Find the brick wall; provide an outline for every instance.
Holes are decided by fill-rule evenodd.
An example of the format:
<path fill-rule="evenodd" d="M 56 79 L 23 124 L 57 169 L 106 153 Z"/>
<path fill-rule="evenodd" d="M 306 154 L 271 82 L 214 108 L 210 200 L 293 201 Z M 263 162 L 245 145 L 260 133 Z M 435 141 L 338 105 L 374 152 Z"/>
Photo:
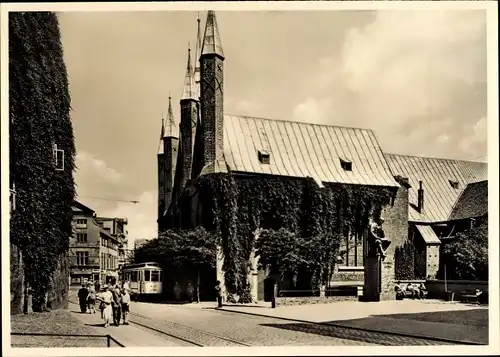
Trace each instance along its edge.
<path fill-rule="evenodd" d="M 279 306 L 299 305 L 308 304 L 323 304 L 342 301 L 358 301 L 358 296 L 328 296 L 322 297 L 314 296 L 312 297 L 280 297 L 276 298 L 276 305 Z"/>
<path fill-rule="evenodd" d="M 215 172 L 215 159 L 219 157 L 222 153 L 223 145 L 223 60 L 216 55 L 203 55 L 200 60 L 201 70 L 201 109 L 202 123 L 203 153 L 204 151 L 203 162 L 207 173 Z"/>
<path fill-rule="evenodd" d="M 394 289 L 395 285 L 395 272 L 394 255 L 396 247 L 402 247 L 408 238 L 408 190 L 402 187 L 399 187 L 393 205 L 386 208 L 383 212 L 383 217 L 385 218 L 384 229 L 385 234 L 392 242 L 386 252 L 387 256 L 382 265 L 381 280 L 381 300 L 395 300 L 395 293 Z"/>
<path fill-rule="evenodd" d="M 383 227 L 386 237 L 390 239 L 391 243 L 386 252 L 386 259 L 379 264 L 376 257 L 366 259 L 365 264 L 365 282 L 364 286 L 363 299 L 368 301 L 389 300 L 395 299 L 395 294 L 394 290 L 395 282 L 395 261 L 394 257 L 396 247 L 402 246 L 408 238 L 408 190 L 402 187 L 399 187 L 393 203 L 383 209 L 382 215 L 385 220 Z"/>
<path fill-rule="evenodd" d="M 196 132 L 197 114 L 197 102 L 191 99 L 189 99 L 180 101 L 181 109 L 181 118 L 180 129 L 181 133 L 183 162 L 182 163 L 182 178 L 180 183 L 180 187 L 184 187 L 187 181 L 191 178 L 191 174 L 193 159 L 193 150 Z"/>
<path fill-rule="evenodd" d="M 21 252 L 16 245 L 10 244 L 10 272 L 11 276 L 10 281 L 10 290 L 11 294 L 10 309 L 12 315 L 19 314 L 23 313 L 24 285 L 24 268 L 22 256 Z"/>
<path fill-rule="evenodd" d="M 172 194 L 175 175 L 178 145 L 178 138 L 170 137 L 166 137 L 163 139 L 164 143 L 164 156 L 165 178 L 165 208 L 168 208 L 172 200 Z"/>
<path fill-rule="evenodd" d="M 350 269 L 346 268 L 339 269 L 339 268 L 336 264 L 335 270 L 332 276 L 331 285 L 335 285 L 336 282 L 343 282 L 350 281 L 355 283 L 364 281 L 364 271 L 363 267 Z"/>
<path fill-rule="evenodd" d="M 68 301 L 69 281 L 68 277 L 69 275 L 68 252 L 65 252 L 59 256 L 56 268 L 52 276 L 49 290 L 47 296 L 47 306 L 51 309 L 64 309 L 68 308 Z"/>
<path fill-rule="evenodd" d="M 460 300 L 462 290 L 463 291 L 468 291 L 478 289 L 487 292 L 489 287 L 487 281 L 472 281 L 462 280 L 464 281 L 456 280 L 450 280 L 445 283 L 443 280 L 427 280 L 425 284 L 428 291 L 428 298 L 433 299 L 445 299 L 445 289 L 446 289 L 455 293 L 455 300 Z"/>
<path fill-rule="evenodd" d="M 440 249 L 440 245 L 434 244 L 436 245 L 428 245 L 426 248 L 426 278 L 429 279 L 435 279 L 437 275 L 439 269 Z"/>
<path fill-rule="evenodd" d="M 165 209 L 165 163 L 164 154 L 158 154 L 157 157 L 158 163 L 157 161 L 158 169 L 158 218 L 161 217 Z"/>

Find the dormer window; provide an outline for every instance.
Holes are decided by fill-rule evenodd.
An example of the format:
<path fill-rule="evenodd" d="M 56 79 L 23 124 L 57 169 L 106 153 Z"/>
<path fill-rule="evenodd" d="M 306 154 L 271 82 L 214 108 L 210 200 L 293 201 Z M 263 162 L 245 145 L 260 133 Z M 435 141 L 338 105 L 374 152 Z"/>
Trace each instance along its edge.
<path fill-rule="evenodd" d="M 344 171 L 352 171 L 352 161 L 345 159 L 340 158 L 340 162 L 341 166 Z"/>
<path fill-rule="evenodd" d="M 411 186 L 407 177 L 399 176 L 401 175 L 399 175 L 394 176 L 394 177 L 396 181 L 397 182 L 403 187 L 407 189 L 411 188 Z"/>
<path fill-rule="evenodd" d="M 449 180 L 449 182 L 452 188 L 455 189 L 459 189 L 459 182 L 455 180 Z"/>
<path fill-rule="evenodd" d="M 259 150 L 258 153 L 258 157 L 259 161 L 263 164 L 270 164 L 270 153 L 264 150 Z"/>
<path fill-rule="evenodd" d="M 58 171 L 64 171 L 64 150 L 59 149 L 57 148 L 57 144 L 54 144 L 53 149 L 53 153 L 55 166 L 55 170 Z"/>

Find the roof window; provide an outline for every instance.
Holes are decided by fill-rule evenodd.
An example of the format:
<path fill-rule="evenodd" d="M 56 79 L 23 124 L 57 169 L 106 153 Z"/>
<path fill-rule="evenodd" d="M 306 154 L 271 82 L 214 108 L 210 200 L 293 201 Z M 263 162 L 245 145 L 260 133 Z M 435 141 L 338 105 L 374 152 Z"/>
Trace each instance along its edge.
<path fill-rule="evenodd" d="M 352 162 L 349 160 L 344 159 L 340 158 L 340 162 L 341 166 L 344 171 L 352 171 Z"/>
<path fill-rule="evenodd" d="M 259 150 L 258 153 L 258 157 L 259 161 L 263 164 L 270 164 L 270 153 L 264 150 Z"/>
<path fill-rule="evenodd" d="M 459 189 L 459 182 L 455 180 L 451 180 L 450 178 L 449 182 L 452 188 L 457 189 Z"/>

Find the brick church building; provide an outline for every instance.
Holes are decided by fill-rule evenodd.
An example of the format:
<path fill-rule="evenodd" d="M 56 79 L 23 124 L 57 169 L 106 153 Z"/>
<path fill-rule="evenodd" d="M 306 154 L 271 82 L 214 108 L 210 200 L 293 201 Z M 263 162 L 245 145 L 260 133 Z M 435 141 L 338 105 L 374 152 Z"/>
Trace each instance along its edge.
<path fill-rule="evenodd" d="M 386 258 L 380 272 L 380 299 L 393 299 L 395 275 L 394 254 L 396 247 L 403 245 L 408 239 L 409 215 L 412 209 L 408 200 L 410 187 L 395 178 L 397 167 L 390 165 L 372 130 L 296 122 L 281 120 L 224 114 L 224 76 L 225 56 L 214 11 L 208 11 L 203 38 L 198 18 L 198 33 L 194 56 L 188 51 L 184 87 L 180 103 L 180 124 L 175 123 L 170 97 L 168 115 L 162 129 L 158 158 L 158 231 L 162 231 L 167 227 L 166 218 L 177 209 L 176 202 L 186 189 L 195 197 L 194 182 L 200 176 L 213 173 L 230 173 L 236 180 L 250 176 L 263 180 L 277 176 L 298 179 L 313 178 L 320 186 L 329 183 L 389 188 L 395 194 L 391 204 L 384 209 L 383 216 L 385 221 L 383 226 L 386 236 L 391 237 L 392 244 L 388 248 Z M 364 237 L 343 236 L 340 249 L 342 253 L 332 278 L 332 285 L 352 284 L 365 287 L 365 293 L 372 288 L 364 282 L 366 276 L 373 276 L 370 265 L 365 263 L 365 246 Z M 250 279 L 253 298 L 262 298 L 262 279 L 254 261 Z M 196 226 L 199 222 L 197 202 L 193 200 L 191 226 Z M 217 265 L 217 279 L 223 281 L 220 261 Z"/>

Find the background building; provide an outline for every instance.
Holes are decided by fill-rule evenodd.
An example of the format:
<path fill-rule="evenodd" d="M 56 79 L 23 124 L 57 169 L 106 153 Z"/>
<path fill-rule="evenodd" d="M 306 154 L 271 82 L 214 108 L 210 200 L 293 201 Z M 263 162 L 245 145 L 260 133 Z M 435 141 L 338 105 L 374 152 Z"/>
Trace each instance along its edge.
<path fill-rule="evenodd" d="M 117 277 L 120 264 L 120 260 L 126 255 L 123 253 L 120 258 L 120 249 L 124 252 L 126 241 L 126 232 L 125 227 L 128 220 L 121 218 L 115 218 L 97 217 L 95 212 L 90 208 L 80 203 L 75 201 L 73 208 L 73 235 L 70 239 L 70 249 L 69 253 L 70 265 L 70 281 L 71 285 L 77 285 L 89 280 L 98 280 L 102 283 L 106 282 L 112 277 Z"/>
<path fill-rule="evenodd" d="M 126 227 L 128 223 L 127 219 L 117 218 L 97 217 L 96 220 L 108 234 L 114 238 L 118 243 L 118 267 L 122 267 L 125 263 L 127 258 L 128 244 L 128 240 Z"/>

